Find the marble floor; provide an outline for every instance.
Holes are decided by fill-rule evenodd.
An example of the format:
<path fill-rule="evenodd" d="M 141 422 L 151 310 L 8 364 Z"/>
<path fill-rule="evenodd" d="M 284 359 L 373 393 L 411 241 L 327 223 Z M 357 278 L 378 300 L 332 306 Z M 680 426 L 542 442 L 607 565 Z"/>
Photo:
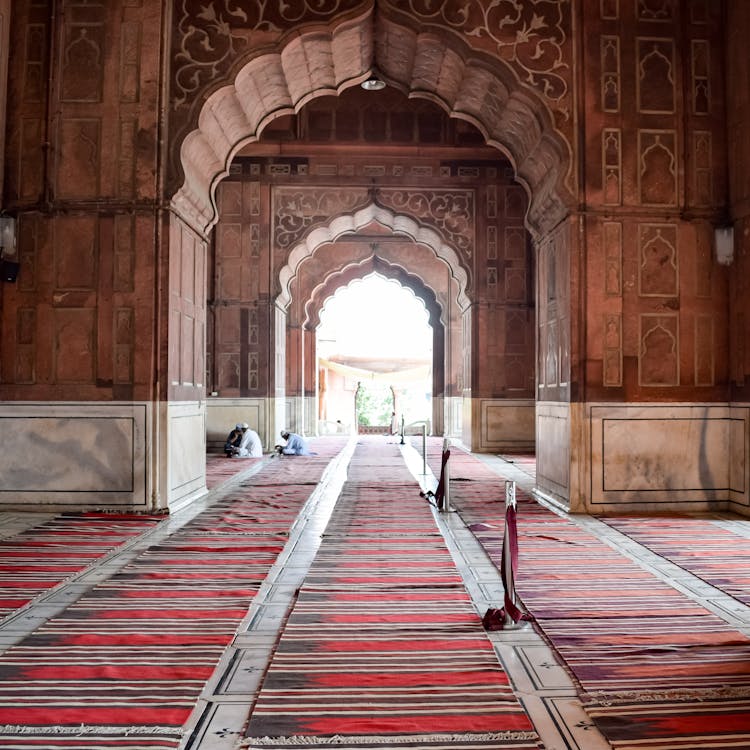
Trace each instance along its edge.
<path fill-rule="evenodd" d="M 356 442 L 352 440 L 345 450 L 333 461 L 293 525 L 287 544 L 262 585 L 236 635 L 204 689 L 186 727 L 182 750 L 234 750 L 239 741 L 256 693 L 296 589 L 301 585 L 319 546 L 320 539 L 346 476 L 346 467 Z M 532 720 L 547 750 L 604 750 L 610 747 L 582 710 L 572 682 L 547 645 L 528 623 L 514 629 L 488 633 L 499 659 L 509 675 L 518 696 Z M 23 638 L 45 620 L 60 613 L 94 583 L 108 577 L 143 550 L 175 532 L 235 485 L 246 480 L 261 467 L 257 463 L 211 491 L 204 499 L 184 509 L 23 608 L 0 624 L 0 652 Z M 750 635 L 750 609 L 604 524 L 589 516 L 572 516 L 572 520 L 746 634 Z M 455 512 L 433 512 L 480 617 L 489 606 L 500 606 L 504 595 L 499 573 Z M 519 488 L 532 490 L 534 482 L 533 469 L 498 456 L 480 456 L 501 477 L 515 481 Z M 41 520 L 38 514 L 0 513 L 0 538 L 11 535 Z M 401 449 L 413 474 L 426 490 L 437 484 L 418 453 L 408 444 Z M 716 515 L 716 522 L 750 538 L 750 524 Z"/>

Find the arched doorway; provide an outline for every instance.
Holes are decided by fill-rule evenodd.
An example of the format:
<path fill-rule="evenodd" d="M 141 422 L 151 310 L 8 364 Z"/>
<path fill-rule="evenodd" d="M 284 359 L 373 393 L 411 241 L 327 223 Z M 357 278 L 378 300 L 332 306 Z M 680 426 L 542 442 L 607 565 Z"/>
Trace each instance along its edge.
<path fill-rule="evenodd" d="M 386 186 L 373 186 L 369 201 L 315 215 L 318 224 L 305 226 L 298 243 L 288 251 L 279 275 L 278 297 L 256 313 L 258 322 L 254 325 L 252 312 L 237 324 L 242 333 L 266 326 L 272 333 L 267 386 L 266 431 L 269 435 L 297 417 L 287 395 L 307 397 L 303 383 L 293 382 L 305 354 L 304 336 L 289 328 L 286 307 L 291 301 L 289 285 L 301 260 L 311 255 L 311 249 L 372 222 L 422 242 L 431 231 L 437 239 L 428 238 L 425 244 L 447 264 L 452 278 L 458 283 L 462 305 L 462 380 L 456 385 L 464 404 L 456 413 L 462 438 L 473 448 L 478 436 L 487 436 L 486 423 L 498 424 L 497 405 L 471 400 L 477 350 L 471 347 L 479 331 L 500 340 L 513 341 L 519 329 L 525 331 L 512 345 L 528 346 L 528 328 L 533 325 L 533 284 L 512 271 L 503 278 L 497 264 L 478 269 L 471 256 L 478 246 L 496 247 L 497 237 L 483 225 L 484 237 L 477 236 L 475 224 L 471 244 L 462 254 L 446 242 L 455 201 L 440 219 L 444 223 L 435 231 L 414 206 L 401 207 Z M 517 234 L 529 227 L 538 235 L 550 230 L 565 214 L 563 175 L 566 171 L 564 140 L 556 133 L 543 103 L 521 88 L 498 60 L 490 61 L 464 47 L 454 48 L 444 39 L 428 39 L 412 29 L 384 20 L 383 34 L 399 31 L 400 39 L 386 46 L 384 61 L 420 40 L 428 41 L 433 51 L 440 49 L 448 66 L 457 65 L 471 91 L 484 93 L 472 101 L 455 89 L 449 102 L 439 88 L 440 69 L 429 72 L 431 90 L 424 79 L 405 88 L 416 99 L 431 99 L 459 121 L 475 123 L 488 143 L 500 146 L 512 159 L 509 171 L 532 189 L 530 209 L 524 196 L 516 227 L 505 236 L 525 261 L 530 258 L 527 239 Z M 241 120 L 238 114 L 251 89 L 259 92 L 269 85 L 260 73 L 280 65 L 275 55 L 249 60 L 230 85 L 215 90 L 201 110 L 197 129 L 184 138 L 181 151 L 186 180 L 174 198 L 173 209 L 192 223 L 210 227 L 219 219 L 213 202 L 221 179 L 231 177 L 229 163 L 245 144 L 257 144 L 242 151 L 242 158 L 269 159 L 261 141 L 264 130 L 297 112 L 302 100 L 293 96 L 288 104 L 289 84 L 265 92 L 261 109 Z M 493 304 L 470 299 L 469 292 L 475 293 L 480 279 L 482 284 L 493 287 L 513 288 L 528 312 L 506 316 L 499 328 L 491 313 Z M 326 54 L 356 33 L 371 36 L 372 29 L 361 19 L 335 28 L 329 38 L 299 33 L 307 52 Z M 234 365 L 239 388 L 254 381 L 251 373 L 243 374 L 244 363 L 263 359 L 241 351 Z M 533 384 L 524 375 L 522 386 L 532 393 L 519 408 L 526 413 L 519 421 L 533 425 Z M 482 208 L 488 216 L 497 211 L 497 196 L 482 195 Z M 280 224 L 272 227 L 271 253 L 277 253 Z M 344 81 L 337 87 L 337 97 L 357 83 L 358 77 Z M 308 92 L 309 102 L 332 91 L 325 86 Z M 280 166 L 290 174 L 295 167 L 293 156 Z M 506 130 L 498 127 L 510 113 L 512 108 L 513 125 L 506 121 Z M 459 174 L 462 167 L 448 165 L 446 174 Z M 489 372 L 517 372 L 520 368 L 502 367 Z M 309 219 L 309 204 L 295 215 Z M 265 198 L 251 195 L 248 202 L 260 205 Z M 518 121 L 528 124 L 526 132 L 519 134 Z M 471 213 L 458 207 L 459 219 Z M 468 164 L 463 176 L 476 174 Z M 508 354 L 495 348 L 494 357 Z M 293 347 L 288 347 L 291 330 Z"/>

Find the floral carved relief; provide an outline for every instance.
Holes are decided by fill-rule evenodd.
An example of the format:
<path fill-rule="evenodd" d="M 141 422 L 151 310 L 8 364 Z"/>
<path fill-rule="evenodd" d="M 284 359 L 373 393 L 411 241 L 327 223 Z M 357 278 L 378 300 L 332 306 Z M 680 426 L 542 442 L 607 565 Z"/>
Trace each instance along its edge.
<path fill-rule="evenodd" d="M 187 104 L 217 77 L 223 77 L 235 61 L 238 55 L 249 48 L 256 40 L 266 43 L 277 38 L 282 32 L 303 21 L 326 21 L 336 14 L 357 6 L 360 0 L 308 0 L 293 2 L 278 2 L 274 0 L 253 0 L 242 2 L 235 0 L 220 0 L 210 3 L 200 0 L 182 0 L 176 15 L 176 26 L 173 80 L 173 101 L 176 108 Z"/>
<path fill-rule="evenodd" d="M 332 187 L 324 190 L 318 187 L 302 188 L 280 188 L 274 190 L 273 244 L 279 250 L 287 250 L 302 239 L 311 228 L 329 223 L 335 216 L 352 212 L 372 202 L 401 214 L 406 214 L 418 221 L 437 229 L 448 243 L 467 257 L 471 256 L 474 244 L 475 208 L 474 192 L 470 190 L 419 190 L 350 188 Z"/>
<path fill-rule="evenodd" d="M 569 114 L 570 67 L 566 59 L 566 47 L 569 43 L 570 13 L 570 0 L 496 0 L 490 3 L 474 0 L 458 3 L 448 2 L 436 3 L 431 0 L 408 0 L 408 2 L 390 2 L 395 9 L 404 10 L 404 6 L 415 17 L 427 23 L 437 23 L 471 39 L 487 42 L 497 56 L 511 64 L 521 81 L 537 89 L 553 107 L 567 118 Z"/>

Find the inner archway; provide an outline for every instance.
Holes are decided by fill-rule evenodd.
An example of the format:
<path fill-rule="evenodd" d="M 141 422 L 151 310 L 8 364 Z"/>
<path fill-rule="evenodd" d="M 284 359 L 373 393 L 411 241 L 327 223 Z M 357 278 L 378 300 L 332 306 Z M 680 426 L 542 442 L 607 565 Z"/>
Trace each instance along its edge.
<path fill-rule="evenodd" d="M 324 304 L 316 332 L 319 405 L 319 428 L 320 432 L 339 431 L 338 425 L 342 423 L 347 431 L 391 432 L 395 426 L 417 422 L 432 424 L 432 380 L 433 332 L 429 322 L 430 315 L 423 302 L 410 290 L 374 272 L 339 289 Z M 353 413 L 356 425 L 350 424 Z"/>

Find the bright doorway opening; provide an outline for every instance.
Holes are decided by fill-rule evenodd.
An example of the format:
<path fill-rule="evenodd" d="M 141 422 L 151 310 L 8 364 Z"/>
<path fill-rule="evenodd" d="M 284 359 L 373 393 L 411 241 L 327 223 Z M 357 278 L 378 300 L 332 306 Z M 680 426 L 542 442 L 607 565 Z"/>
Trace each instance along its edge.
<path fill-rule="evenodd" d="M 432 400 L 433 333 L 425 303 L 409 289 L 376 273 L 372 273 L 341 288 L 324 304 L 317 333 L 319 414 L 320 433 L 341 432 L 363 432 L 386 433 L 400 430 L 401 426 L 424 422 L 431 428 Z"/>

